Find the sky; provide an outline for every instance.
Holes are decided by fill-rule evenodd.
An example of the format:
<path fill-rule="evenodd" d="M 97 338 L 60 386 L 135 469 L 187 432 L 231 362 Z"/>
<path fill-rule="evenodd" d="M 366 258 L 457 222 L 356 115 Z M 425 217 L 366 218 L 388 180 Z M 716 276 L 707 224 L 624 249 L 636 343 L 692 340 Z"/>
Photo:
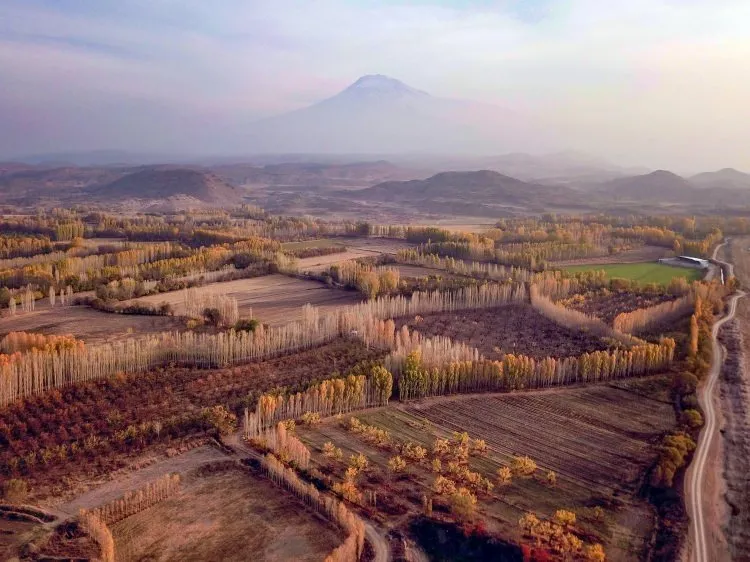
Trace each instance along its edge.
<path fill-rule="evenodd" d="M 383 73 L 439 97 L 473 100 L 530 115 L 560 138 L 560 150 L 580 150 L 623 164 L 692 172 L 729 167 L 750 171 L 750 3 L 746 0 L 469 0 L 443 1 L 349 0 L 1 0 L 0 27 L 0 157 L 37 153 L 100 149 L 199 154 L 243 154 L 242 137 L 254 121 L 310 105 L 339 92 L 363 74 Z"/>

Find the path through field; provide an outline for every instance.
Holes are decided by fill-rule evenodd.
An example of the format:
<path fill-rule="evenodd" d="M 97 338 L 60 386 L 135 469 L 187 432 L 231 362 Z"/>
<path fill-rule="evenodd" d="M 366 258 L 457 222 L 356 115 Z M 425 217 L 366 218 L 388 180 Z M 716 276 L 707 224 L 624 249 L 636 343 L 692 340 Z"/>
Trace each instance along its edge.
<path fill-rule="evenodd" d="M 715 409 L 714 392 L 724 358 L 724 350 L 717 338 L 720 327 L 735 317 L 738 300 L 746 295 L 743 291 L 739 291 L 729 300 L 729 309 L 726 315 L 714 324 L 712 331 L 713 358 L 708 378 L 702 388 L 698 392 L 698 399 L 704 413 L 704 426 L 700 434 L 693 461 L 687 473 L 685 490 L 688 498 L 688 509 L 691 521 L 691 536 L 693 540 L 693 550 L 692 559 L 698 562 L 712 562 L 713 558 L 711 554 L 714 550 L 711 540 L 711 534 L 704 515 L 704 504 L 703 493 L 705 485 L 706 464 L 717 427 L 717 413 Z M 719 250 L 726 242 L 714 248 L 713 259 L 726 266 L 732 275 L 734 266 L 716 259 Z"/>

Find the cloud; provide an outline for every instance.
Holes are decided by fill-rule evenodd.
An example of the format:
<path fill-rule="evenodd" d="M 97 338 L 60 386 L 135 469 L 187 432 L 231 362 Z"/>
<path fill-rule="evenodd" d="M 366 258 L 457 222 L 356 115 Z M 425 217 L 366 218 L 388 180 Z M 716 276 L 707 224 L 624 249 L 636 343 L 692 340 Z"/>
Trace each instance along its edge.
<path fill-rule="evenodd" d="M 749 119 L 750 78 L 746 69 L 750 54 L 745 22 L 750 21 L 750 3 L 740 0 L 632 0 L 626 3 L 589 0 L 509 0 L 494 2 L 357 1 L 229 0 L 222 1 L 132 0 L 127 2 L 71 0 L 6 0 L 0 26 L 1 126 L 14 133 L 0 138 L 0 154 L 31 152 L 64 142 L 63 148 L 107 147 L 167 150 L 241 152 L 234 142 L 254 119 L 305 106 L 337 92 L 363 74 L 385 73 L 438 96 L 473 99 L 529 112 L 563 132 L 570 148 L 595 151 L 631 163 L 668 167 L 733 165 L 750 169 L 750 161 L 744 149 L 750 139 L 741 124 Z M 53 142 L 35 124 L 40 114 L 55 133 Z"/>

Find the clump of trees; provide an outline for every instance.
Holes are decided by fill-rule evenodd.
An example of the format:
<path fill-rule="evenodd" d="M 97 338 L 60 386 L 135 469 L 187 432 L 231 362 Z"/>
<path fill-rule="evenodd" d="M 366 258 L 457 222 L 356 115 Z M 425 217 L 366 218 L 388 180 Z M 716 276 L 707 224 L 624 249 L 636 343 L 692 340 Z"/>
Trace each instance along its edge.
<path fill-rule="evenodd" d="M 675 475 L 679 469 L 685 465 L 688 455 L 695 449 L 696 445 L 692 438 L 688 434 L 681 432 L 677 432 L 665 436 L 661 444 L 659 457 L 651 478 L 652 485 L 659 487 L 672 487 Z"/>
<path fill-rule="evenodd" d="M 88 512 L 107 525 L 111 525 L 133 515 L 151 507 L 175 494 L 180 489 L 180 474 L 167 474 L 137 490 L 130 491 L 120 498 L 112 501 Z"/>

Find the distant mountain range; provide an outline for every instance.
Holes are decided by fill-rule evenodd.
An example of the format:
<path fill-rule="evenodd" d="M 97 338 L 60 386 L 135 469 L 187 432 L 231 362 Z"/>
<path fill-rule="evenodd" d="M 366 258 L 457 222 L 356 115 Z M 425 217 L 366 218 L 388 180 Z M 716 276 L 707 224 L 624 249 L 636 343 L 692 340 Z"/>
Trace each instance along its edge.
<path fill-rule="evenodd" d="M 106 205 L 127 203 L 142 208 L 188 208 L 202 205 L 229 206 L 245 201 L 262 205 L 276 212 L 356 212 L 361 205 L 372 211 L 374 205 L 397 211 L 485 216 L 553 210 L 620 208 L 636 211 L 645 205 L 666 205 L 703 209 L 730 208 L 750 204 L 750 175 L 734 170 L 722 170 L 686 178 L 664 170 L 612 178 L 613 171 L 586 174 L 584 178 L 520 179 L 494 170 L 452 171 L 433 173 L 425 168 L 407 167 L 384 161 L 350 163 L 280 163 L 261 166 L 240 163 L 211 166 L 163 165 L 152 166 L 54 167 L 16 163 L 0 164 L 0 203 L 21 206 L 50 206 L 80 203 Z M 496 158 L 500 162 L 532 162 L 537 166 L 553 158 L 512 156 Z M 569 165 L 570 156 L 557 156 L 558 169 Z"/>

